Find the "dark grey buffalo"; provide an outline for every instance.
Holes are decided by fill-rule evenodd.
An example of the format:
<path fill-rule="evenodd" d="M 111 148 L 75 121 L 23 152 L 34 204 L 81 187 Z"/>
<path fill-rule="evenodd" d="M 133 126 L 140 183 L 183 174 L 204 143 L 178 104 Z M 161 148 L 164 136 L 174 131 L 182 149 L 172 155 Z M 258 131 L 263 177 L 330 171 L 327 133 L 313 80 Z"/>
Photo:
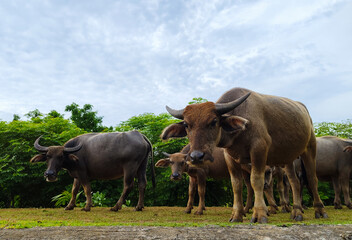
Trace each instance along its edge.
<path fill-rule="evenodd" d="M 303 220 L 303 213 L 299 193 L 300 186 L 293 167 L 293 161 L 301 155 L 308 174 L 308 181 L 313 191 L 314 199 L 315 217 L 327 217 L 323 204 L 319 196 L 317 187 L 318 181 L 316 176 L 315 165 L 316 142 L 313 125 L 307 108 L 301 103 L 286 98 L 260 94 L 256 92 L 241 88 L 234 88 L 223 94 L 217 102 L 210 102 L 188 105 L 185 109 L 175 110 L 167 107 L 168 112 L 175 117 L 184 120 L 166 127 L 161 136 L 164 140 L 174 137 L 188 137 L 190 145 L 190 153 L 188 159 L 193 164 L 204 164 L 204 160 L 212 160 L 212 153 L 215 147 L 221 147 L 225 149 L 225 159 L 230 172 L 234 195 L 233 211 L 230 221 L 243 221 L 244 212 L 242 196 L 242 177 L 240 164 L 251 163 L 251 182 L 255 195 L 255 200 L 251 222 L 267 222 L 268 211 L 263 197 L 265 166 L 284 166 L 292 188 L 294 205 L 291 216 L 296 220 Z"/>
<path fill-rule="evenodd" d="M 335 194 L 334 205 L 336 209 L 342 209 L 340 195 L 342 189 L 345 204 L 348 208 L 352 209 L 352 205 L 350 197 L 349 186 L 349 182 L 352 171 L 352 155 L 347 151 L 352 142 L 337 137 L 329 136 L 322 137 L 317 137 L 316 171 L 319 181 L 327 181 L 332 182 Z M 301 166 L 301 161 L 299 157 L 295 162 L 295 166 L 297 175 L 299 176 L 303 187 L 304 183 L 305 177 L 304 171 Z"/>
<path fill-rule="evenodd" d="M 29 162 L 41 162 L 46 161 L 48 167 L 44 174 L 46 180 L 50 182 L 56 181 L 58 172 L 64 167 L 74 179 L 72 190 L 72 198 L 64 210 L 72 210 L 75 206 L 76 196 L 82 184 L 87 199 L 86 206 L 81 210 L 90 211 L 92 205 L 90 180 L 105 180 L 116 179 L 124 177 L 124 188 L 120 198 L 111 210 L 116 212 L 121 208 L 133 186 L 134 178 L 138 178 L 139 200 L 135 210 L 140 211 L 144 208 L 144 195 L 147 181 L 146 176 L 146 169 L 149 156 L 153 159 L 152 146 L 149 140 L 143 135 L 135 130 L 130 132 L 96 133 L 90 133 L 81 135 L 74 138 L 65 143 L 64 146 L 54 146 L 46 147 L 39 145 L 40 136 L 35 142 L 34 147 L 42 153 L 33 157 Z M 152 162 L 152 175 L 153 185 L 155 185 L 154 172 L 154 165 Z"/>

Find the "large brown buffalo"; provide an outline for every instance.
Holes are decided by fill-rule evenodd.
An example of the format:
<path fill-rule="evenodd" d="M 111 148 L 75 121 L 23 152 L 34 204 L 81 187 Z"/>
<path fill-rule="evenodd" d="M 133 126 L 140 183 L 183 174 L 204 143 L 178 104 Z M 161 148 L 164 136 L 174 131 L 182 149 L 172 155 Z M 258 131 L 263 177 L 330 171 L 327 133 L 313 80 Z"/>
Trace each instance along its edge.
<path fill-rule="evenodd" d="M 352 205 L 350 197 L 349 186 L 350 177 L 352 173 L 352 154 L 343 151 L 348 151 L 349 146 L 352 142 L 337 137 L 329 136 L 322 137 L 318 137 L 317 140 L 316 168 L 316 173 L 319 181 L 332 181 L 335 194 L 334 205 L 336 209 L 342 209 L 340 196 L 341 190 L 344 196 L 344 200 L 345 204 L 348 208 L 352 209 Z M 304 172 L 301 166 L 301 161 L 299 157 L 295 162 L 296 173 L 300 178 L 302 187 L 305 184 L 304 179 L 305 179 Z"/>
<path fill-rule="evenodd" d="M 205 202 L 206 182 L 207 178 L 212 178 L 217 180 L 226 179 L 230 179 L 230 177 L 224 155 L 224 150 L 221 148 L 215 148 L 212 154 L 214 161 L 201 165 L 196 166 L 188 164 L 186 160 L 190 147 L 190 145 L 186 145 L 179 153 L 170 154 L 164 153 L 168 158 L 158 160 L 155 166 L 160 167 L 170 167 L 172 172 L 170 178 L 173 181 L 181 180 L 183 173 L 187 173 L 189 176 L 189 193 L 187 206 L 185 212 L 190 214 L 193 207 L 196 190 L 198 190 L 199 200 L 198 210 L 194 213 L 198 215 L 203 214 L 203 210 L 205 210 Z M 276 171 L 272 168 L 268 167 L 266 169 L 266 181 L 268 185 L 264 190 L 269 206 L 269 213 L 275 214 L 278 209 L 277 205 L 274 199 L 273 190 L 273 185 L 272 176 L 277 177 Z M 250 166 L 247 164 L 242 164 L 242 173 L 247 189 L 247 197 L 246 206 L 243 212 L 248 213 L 253 206 L 253 190 L 250 184 Z M 282 195 L 280 192 L 280 202 L 286 202 L 281 197 L 284 193 L 282 188 Z M 282 205 L 283 209 L 286 207 Z"/>
<path fill-rule="evenodd" d="M 119 133 L 118 132 L 110 133 L 90 133 L 81 135 L 74 138 L 65 143 L 64 146 L 54 146 L 46 147 L 39 145 L 40 137 L 34 143 L 34 148 L 43 153 L 33 157 L 29 162 L 47 162 L 47 169 L 44 174 L 44 176 L 48 182 L 56 181 L 58 172 L 62 169 L 66 169 L 74 179 L 72 190 L 72 198 L 64 210 L 72 210 L 76 204 L 76 196 L 82 184 L 87 200 L 85 207 L 81 210 L 90 211 L 92 205 L 90 180 L 104 180 L 117 179 L 124 176 L 124 188 L 120 198 L 111 210 L 116 212 L 121 208 L 133 186 L 134 178 L 138 177 L 139 200 L 135 210 L 140 211 L 144 208 L 144 195 L 147 181 L 146 176 L 146 170 L 149 155 L 153 159 L 152 146 L 149 140 L 143 135 L 136 131 Z M 154 172 L 154 165 L 152 162 L 152 175 L 153 185 L 155 185 Z"/>
<path fill-rule="evenodd" d="M 299 221 L 303 220 L 303 213 L 299 195 L 300 186 L 294 171 L 292 162 L 301 155 L 308 174 L 309 182 L 313 191 L 315 212 L 315 217 L 328 217 L 318 193 L 317 186 L 318 181 L 316 176 L 315 167 L 316 142 L 311 118 L 305 106 L 298 102 L 285 98 L 261 94 L 242 88 L 234 88 L 222 95 L 216 103 L 210 102 L 188 105 L 185 109 L 175 110 L 167 107 L 168 112 L 175 117 L 184 121 L 166 127 L 161 136 L 164 140 L 174 137 L 183 137 L 188 136 L 190 143 L 190 152 L 187 159 L 193 164 L 201 164 L 206 160 L 212 160 L 212 152 L 216 146 L 225 148 L 225 159 L 230 172 L 234 195 L 234 202 L 232 215 L 230 221 L 243 221 L 244 211 L 242 197 L 242 180 L 240 164 L 251 163 L 251 182 L 255 195 L 255 200 L 251 222 L 257 222 L 266 223 L 268 216 L 263 194 L 265 166 L 284 166 L 292 188 L 294 204 L 291 217 Z"/>

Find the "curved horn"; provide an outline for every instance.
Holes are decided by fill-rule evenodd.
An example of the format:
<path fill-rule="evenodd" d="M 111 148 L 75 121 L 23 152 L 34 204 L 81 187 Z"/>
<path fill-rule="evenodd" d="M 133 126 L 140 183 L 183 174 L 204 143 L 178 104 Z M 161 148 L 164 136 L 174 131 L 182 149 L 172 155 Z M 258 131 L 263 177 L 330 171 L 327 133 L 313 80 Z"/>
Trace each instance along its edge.
<path fill-rule="evenodd" d="M 72 147 L 66 147 L 64 148 L 64 152 L 69 153 L 73 153 L 79 151 L 82 147 L 83 146 L 82 143 L 80 143 L 76 146 Z"/>
<path fill-rule="evenodd" d="M 41 146 L 39 143 L 40 140 L 42 136 L 41 136 L 37 138 L 34 144 L 34 148 L 39 151 L 42 152 L 46 152 L 48 151 L 48 147 Z"/>
<path fill-rule="evenodd" d="M 179 110 L 175 110 L 167 106 L 166 105 L 166 110 L 173 116 L 176 118 L 184 120 L 183 119 L 183 115 L 184 109 Z"/>
<path fill-rule="evenodd" d="M 162 152 L 166 157 L 170 157 L 170 154 L 166 153 L 167 152 Z"/>
<path fill-rule="evenodd" d="M 215 104 L 216 112 L 221 115 L 226 113 L 232 110 L 238 106 L 242 103 L 248 98 L 251 93 L 252 92 L 250 92 L 245 95 L 231 102 L 225 103 L 217 103 Z"/>

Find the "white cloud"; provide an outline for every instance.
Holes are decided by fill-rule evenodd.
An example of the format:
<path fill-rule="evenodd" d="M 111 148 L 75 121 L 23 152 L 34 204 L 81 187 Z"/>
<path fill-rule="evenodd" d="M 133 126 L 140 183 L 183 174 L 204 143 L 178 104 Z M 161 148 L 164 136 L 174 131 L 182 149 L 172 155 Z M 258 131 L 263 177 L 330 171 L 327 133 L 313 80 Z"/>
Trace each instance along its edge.
<path fill-rule="evenodd" d="M 23 114 L 37 108 L 44 113 L 54 109 L 63 113 L 64 107 L 73 102 L 80 104 L 91 103 L 103 117 L 105 125 L 115 125 L 132 116 L 146 112 L 165 113 L 165 105 L 181 109 L 194 97 L 202 97 L 215 102 L 225 91 L 233 87 L 241 86 L 265 93 L 289 97 L 303 102 L 317 110 L 312 111 L 313 119 L 330 119 L 326 114 L 338 116 L 337 120 L 351 118 L 349 113 L 340 109 L 350 92 L 352 77 L 351 47 L 352 33 L 349 29 L 352 23 L 352 3 L 345 1 L 232 1 L 154 1 L 133 2 L 119 1 L 106 1 L 102 4 L 89 1 L 85 4 L 42 1 L 25 4 L 21 1 L 5 2 L 0 7 L 0 83 L 0 119 L 11 120 L 13 113 Z M 329 112 L 316 107 L 316 102 L 325 101 L 326 91 L 335 104 Z"/>

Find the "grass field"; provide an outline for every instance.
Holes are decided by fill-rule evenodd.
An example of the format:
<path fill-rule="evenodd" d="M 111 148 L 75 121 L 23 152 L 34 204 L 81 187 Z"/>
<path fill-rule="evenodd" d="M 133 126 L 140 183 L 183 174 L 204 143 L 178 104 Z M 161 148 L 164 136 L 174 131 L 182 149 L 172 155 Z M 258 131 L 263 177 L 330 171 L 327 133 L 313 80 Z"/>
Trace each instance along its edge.
<path fill-rule="evenodd" d="M 232 208 L 228 207 L 208 207 L 203 216 L 191 214 L 185 214 L 182 207 L 147 207 L 141 212 L 134 211 L 134 208 L 126 207 L 118 212 L 110 212 L 109 208 L 95 207 L 89 212 L 85 212 L 77 208 L 72 211 L 66 211 L 61 208 L 57 208 L 35 209 L 31 208 L 25 209 L 0 209 L 0 228 L 24 228 L 58 226 L 114 226 L 118 225 L 131 226 L 169 226 L 173 227 L 182 226 L 205 226 L 209 225 L 226 226 L 231 226 L 236 223 L 228 223 L 231 214 Z M 345 207 L 340 210 L 336 210 L 331 206 L 327 206 L 326 210 L 329 216 L 329 219 L 314 219 L 314 208 L 305 209 L 304 222 L 297 222 L 290 219 L 290 214 L 286 213 L 280 213 L 269 216 L 269 224 L 276 225 L 309 224 L 352 224 L 352 211 Z M 250 224 L 251 213 L 244 218 L 243 224 Z"/>

